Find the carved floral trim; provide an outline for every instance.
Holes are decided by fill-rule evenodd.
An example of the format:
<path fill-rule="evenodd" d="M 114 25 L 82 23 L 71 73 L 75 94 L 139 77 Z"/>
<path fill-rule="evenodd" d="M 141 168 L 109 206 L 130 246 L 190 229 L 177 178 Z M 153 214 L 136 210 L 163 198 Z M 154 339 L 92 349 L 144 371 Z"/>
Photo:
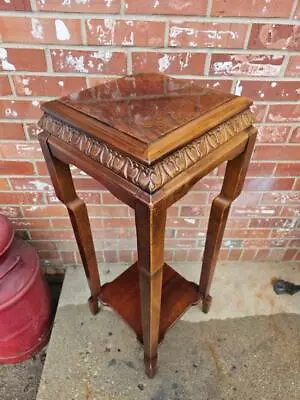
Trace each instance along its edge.
<path fill-rule="evenodd" d="M 111 148 L 104 143 L 92 138 L 86 134 L 57 120 L 46 114 L 43 115 L 39 122 L 39 126 L 46 131 L 56 137 L 76 148 L 92 159 L 98 162 L 134 184 L 149 193 L 153 193 L 176 176 L 206 156 L 221 145 L 225 143 L 240 132 L 254 123 L 255 119 L 250 110 L 246 110 L 203 135 L 189 144 L 154 164 L 150 167 L 144 165 L 126 155 Z"/>

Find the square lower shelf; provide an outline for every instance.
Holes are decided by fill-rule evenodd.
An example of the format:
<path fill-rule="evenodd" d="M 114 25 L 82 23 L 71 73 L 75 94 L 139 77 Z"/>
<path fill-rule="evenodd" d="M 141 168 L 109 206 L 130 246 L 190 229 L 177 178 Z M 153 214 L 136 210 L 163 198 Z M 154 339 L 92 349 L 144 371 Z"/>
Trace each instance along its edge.
<path fill-rule="evenodd" d="M 142 342 L 142 335 L 141 312 L 140 302 L 139 273 L 137 263 L 135 263 L 120 275 L 113 281 L 103 285 L 100 295 L 100 301 L 104 304 L 109 306 L 117 312 L 136 333 L 138 340 Z M 188 281 L 167 264 L 164 264 L 163 271 L 162 295 L 160 324 L 159 341 L 162 340 L 166 332 L 174 323 L 191 305 L 195 304 L 199 301 L 198 286 L 193 282 Z"/>

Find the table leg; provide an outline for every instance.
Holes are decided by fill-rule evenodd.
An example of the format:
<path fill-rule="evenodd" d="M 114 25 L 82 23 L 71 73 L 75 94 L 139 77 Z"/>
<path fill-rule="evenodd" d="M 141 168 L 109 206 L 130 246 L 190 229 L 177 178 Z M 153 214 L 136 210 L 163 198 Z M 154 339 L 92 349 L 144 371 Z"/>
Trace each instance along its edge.
<path fill-rule="evenodd" d="M 159 208 L 153 208 L 143 204 L 137 204 L 135 212 L 135 216 L 137 236 L 138 262 L 140 286 L 141 316 L 142 321 L 144 352 L 144 358 L 147 375 L 151 378 L 155 375 L 157 362 L 157 351 L 159 336 L 160 321 L 161 301 L 162 285 L 164 258 L 164 242 L 166 218 L 166 210 Z"/>
<path fill-rule="evenodd" d="M 199 288 L 199 294 L 202 301 L 202 308 L 203 312 L 208 313 L 212 299 L 209 293 L 212 280 L 221 245 L 226 224 L 231 204 L 240 194 L 243 186 L 254 145 L 257 132 L 255 128 L 251 127 L 248 132 L 249 138 L 247 145 L 244 151 L 234 159 L 228 161 L 226 169 L 222 188 L 220 194 L 213 200 L 209 220 L 202 266 Z"/>
<path fill-rule="evenodd" d="M 46 132 L 42 132 L 39 136 L 39 139 L 56 195 L 64 204 L 67 207 L 81 257 L 90 289 L 91 295 L 89 299 L 89 306 L 92 313 L 96 314 L 99 310 L 98 298 L 101 287 L 96 257 L 89 220 L 87 210 L 85 204 L 77 195 L 74 186 L 72 176 L 70 170 L 69 165 L 56 158 L 52 155 L 47 142 L 48 136 Z"/>

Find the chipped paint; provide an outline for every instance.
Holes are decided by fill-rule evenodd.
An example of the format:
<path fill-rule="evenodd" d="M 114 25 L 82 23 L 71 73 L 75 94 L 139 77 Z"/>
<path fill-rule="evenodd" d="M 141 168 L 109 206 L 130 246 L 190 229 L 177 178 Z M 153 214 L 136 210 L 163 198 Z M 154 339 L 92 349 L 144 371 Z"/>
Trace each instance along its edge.
<path fill-rule="evenodd" d="M 64 87 L 64 81 L 60 80 L 58 83 L 59 86 Z"/>
<path fill-rule="evenodd" d="M 179 62 L 181 71 L 186 68 L 188 67 L 189 63 L 189 61 L 191 57 L 192 56 L 190 52 L 187 52 L 185 56 L 185 59 L 180 58 L 180 61 Z"/>
<path fill-rule="evenodd" d="M 38 180 L 31 180 L 33 181 L 29 181 L 29 185 L 30 184 L 35 187 L 36 190 L 39 191 L 44 191 L 53 190 L 53 186 L 50 184 L 49 183 Z"/>
<path fill-rule="evenodd" d="M 241 96 L 243 88 L 242 84 L 241 86 L 241 82 L 239 79 L 236 84 L 235 91 L 235 93 L 234 94 L 238 96 Z"/>
<path fill-rule="evenodd" d="M 32 28 L 31 32 L 32 36 L 36 39 L 40 39 L 40 40 L 44 39 L 44 32 L 43 27 L 39 20 L 35 18 L 32 18 L 31 21 Z"/>
<path fill-rule="evenodd" d="M 66 64 L 67 66 L 71 66 L 74 70 L 74 71 L 78 72 L 87 73 L 88 71 L 85 67 L 84 56 L 82 55 L 78 57 L 72 55 L 71 52 L 69 52 L 65 59 Z M 63 62 L 61 62 L 61 68 L 65 67 L 64 66 Z"/>
<path fill-rule="evenodd" d="M 6 108 L 5 111 L 5 116 L 9 118 L 9 117 L 13 117 L 14 118 L 18 116 L 18 113 L 14 110 L 11 108 Z"/>
<path fill-rule="evenodd" d="M 7 50 L 4 48 L 0 48 L 0 59 L 1 65 L 3 69 L 3 70 L 8 71 L 15 71 L 16 69 L 16 68 L 13 64 L 8 61 Z"/>
<path fill-rule="evenodd" d="M 35 100 L 33 102 L 32 100 L 32 105 L 35 106 L 39 106 L 39 101 Z"/>
<path fill-rule="evenodd" d="M 232 75 L 241 75 L 264 76 L 273 76 L 279 74 L 281 69 L 281 65 L 273 65 L 269 63 L 265 63 L 266 56 L 246 56 L 242 54 L 231 56 L 231 61 L 218 61 L 213 63 L 212 67 L 214 74 L 219 75 L 223 74 Z M 271 58 L 274 60 L 276 58 L 275 56 Z"/>
<path fill-rule="evenodd" d="M 153 6 L 153 8 L 157 8 L 160 4 L 160 1 L 159 0 L 155 0 Z"/>
<path fill-rule="evenodd" d="M 170 67 L 171 63 L 173 60 L 174 56 L 171 56 L 167 54 L 164 54 L 163 56 L 158 59 L 159 69 L 160 72 L 164 72 Z"/>
<path fill-rule="evenodd" d="M 57 19 L 56 18 L 55 23 L 56 35 L 57 39 L 63 41 L 70 40 L 71 36 L 69 31 L 63 20 Z"/>

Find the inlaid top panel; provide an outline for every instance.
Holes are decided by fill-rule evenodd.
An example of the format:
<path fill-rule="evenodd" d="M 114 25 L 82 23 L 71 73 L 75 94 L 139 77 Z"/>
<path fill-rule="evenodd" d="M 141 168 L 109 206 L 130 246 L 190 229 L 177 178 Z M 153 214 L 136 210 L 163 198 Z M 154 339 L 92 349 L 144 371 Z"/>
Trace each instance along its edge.
<path fill-rule="evenodd" d="M 118 130 L 138 139 L 148 144 L 209 111 L 234 97 L 233 95 L 201 87 L 201 81 L 177 79 L 159 74 L 141 74 L 136 76 L 130 76 L 110 81 L 60 99 L 61 102 Z"/>
<path fill-rule="evenodd" d="M 248 99 L 219 91 L 202 87 L 202 80 L 194 80 L 176 79 L 162 74 L 147 73 L 111 80 L 94 87 L 43 104 L 42 108 L 46 113 L 68 125 L 78 129 L 94 138 L 103 142 L 139 160 L 148 165 L 190 142 L 221 123 L 248 108 L 251 103 Z"/>

